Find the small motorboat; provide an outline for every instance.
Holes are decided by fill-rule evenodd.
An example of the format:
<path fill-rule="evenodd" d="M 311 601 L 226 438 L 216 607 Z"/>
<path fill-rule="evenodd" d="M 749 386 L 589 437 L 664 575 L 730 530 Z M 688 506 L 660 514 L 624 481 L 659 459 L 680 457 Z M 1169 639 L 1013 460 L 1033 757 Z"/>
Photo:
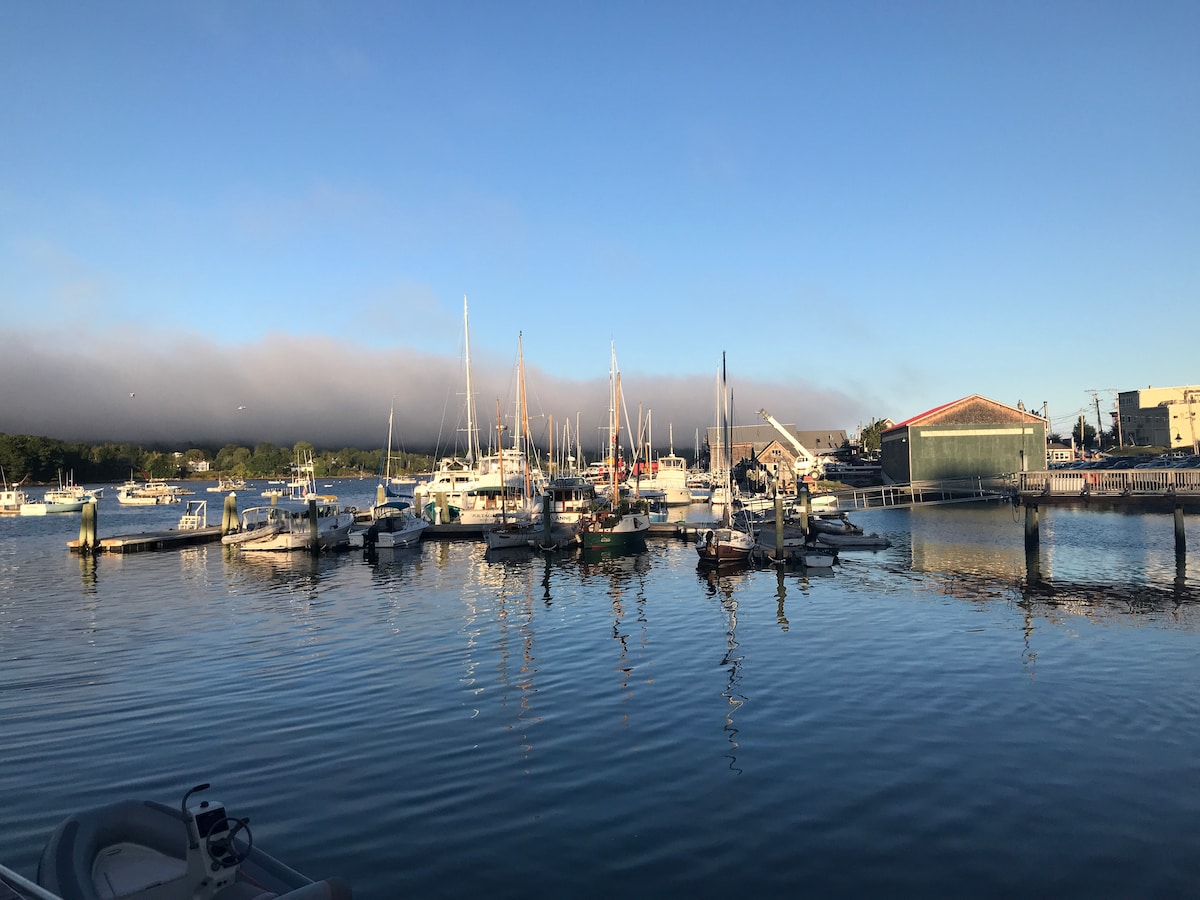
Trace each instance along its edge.
<path fill-rule="evenodd" d="M 411 504 L 404 500 L 393 498 L 377 504 L 368 512 L 355 517 L 355 525 L 351 527 L 348 536 L 349 546 L 353 548 L 364 548 L 368 547 L 389 548 L 409 547 L 420 543 L 423 531 L 430 523 L 413 514 Z"/>
<path fill-rule="evenodd" d="M 884 549 L 890 546 L 890 542 L 887 538 L 876 533 L 865 534 L 843 533 L 817 533 L 817 543 L 843 550 L 859 549 L 864 550 L 877 550 Z"/>
<path fill-rule="evenodd" d="M 837 549 L 829 547 L 806 546 L 797 552 L 798 560 L 807 568 L 831 568 L 837 561 Z"/>
<path fill-rule="evenodd" d="M 862 534 L 864 530 L 847 519 L 845 513 L 825 514 L 811 518 L 811 529 L 820 534 Z"/>
<path fill-rule="evenodd" d="M 152 801 L 126 800 L 69 816 L 51 835 L 39 862 L 36 884 L 56 900 L 255 900 L 282 898 L 289 900 L 350 900 L 353 892 L 341 879 L 311 880 L 255 847 L 247 818 L 232 818 L 221 802 L 204 800 L 189 806 L 192 796 L 209 788 L 207 783 L 188 790 L 178 808 Z"/>

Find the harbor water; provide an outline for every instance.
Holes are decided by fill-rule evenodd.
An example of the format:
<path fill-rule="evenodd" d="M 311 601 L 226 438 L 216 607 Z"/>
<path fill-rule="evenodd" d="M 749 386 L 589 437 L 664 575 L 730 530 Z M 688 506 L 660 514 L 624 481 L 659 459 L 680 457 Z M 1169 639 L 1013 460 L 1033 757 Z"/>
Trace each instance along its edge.
<path fill-rule="evenodd" d="M 1194 826 L 1200 819 L 1200 557 L 1177 558 L 1171 515 L 1043 508 L 1040 549 L 1032 579 L 1020 515 L 1009 505 L 966 505 L 857 513 L 856 522 L 892 540 L 882 552 L 845 551 L 830 573 L 762 568 L 715 574 L 698 571 L 693 547 L 676 539 L 651 539 L 644 554 L 614 559 L 515 551 L 493 556 L 477 541 L 428 541 L 415 549 L 318 556 L 236 553 L 216 545 L 88 559 L 68 552 L 80 515 L 0 519 L 0 861 L 32 878 L 47 835 L 68 812 L 131 796 L 176 803 L 188 787 L 207 781 L 233 815 L 248 815 L 256 844 L 313 877 L 343 876 L 361 897 L 795 896 L 1194 897 L 1200 877 Z M 100 536 L 174 526 L 183 507 L 124 508 L 106 497 L 99 510 Z M 342 500 L 367 506 L 374 485 L 353 480 L 337 484 Z M 222 496 L 210 494 L 210 520 L 219 524 Z"/>

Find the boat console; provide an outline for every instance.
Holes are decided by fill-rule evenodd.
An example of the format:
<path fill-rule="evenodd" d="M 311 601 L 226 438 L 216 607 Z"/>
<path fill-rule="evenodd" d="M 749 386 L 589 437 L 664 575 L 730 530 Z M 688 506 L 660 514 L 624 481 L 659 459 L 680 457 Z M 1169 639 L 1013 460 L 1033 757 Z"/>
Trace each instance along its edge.
<path fill-rule="evenodd" d="M 248 818 L 237 819 L 227 815 L 224 804 L 218 801 L 202 800 L 193 805 L 188 805 L 193 795 L 209 789 L 210 785 L 206 783 L 192 788 L 183 797 L 181 808 L 188 836 L 187 858 L 186 862 L 189 879 L 197 886 L 197 896 L 210 896 L 235 881 L 239 865 L 249 857 L 253 844 Z"/>
<path fill-rule="evenodd" d="M 289 900 L 349 900 L 353 895 L 348 885 L 338 879 L 312 880 L 255 847 L 247 819 L 231 817 L 221 802 L 194 798 L 211 786 L 206 782 L 187 791 L 178 806 L 129 799 L 72 814 L 53 832 L 39 860 L 37 886 L 64 900 L 260 900 L 285 897 Z"/>

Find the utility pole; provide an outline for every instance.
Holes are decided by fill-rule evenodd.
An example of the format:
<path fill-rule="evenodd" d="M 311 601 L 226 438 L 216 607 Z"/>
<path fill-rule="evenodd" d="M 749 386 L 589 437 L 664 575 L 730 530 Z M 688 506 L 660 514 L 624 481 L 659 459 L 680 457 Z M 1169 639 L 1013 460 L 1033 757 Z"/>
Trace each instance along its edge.
<path fill-rule="evenodd" d="M 1098 393 L 1103 392 L 1113 393 L 1114 397 L 1114 405 L 1119 394 L 1119 390 L 1114 388 L 1107 388 L 1105 389 L 1087 389 L 1084 393 L 1089 393 L 1092 397 L 1095 404 L 1097 419 L 1098 430 L 1097 434 L 1098 448 L 1100 441 L 1100 436 L 1102 432 Z M 1117 426 L 1118 446 L 1123 446 L 1123 440 L 1121 436 L 1120 413 L 1118 405 L 1116 412 Z"/>
<path fill-rule="evenodd" d="M 1191 436 L 1193 448 L 1193 455 L 1200 455 L 1200 445 L 1197 441 L 1197 437 L 1195 427 L 1195 414 L 1193 410 L 1193 399 L 1197 391 L 1191 390 L 1185 390 L 1185 398 L 1187 403 Z"/>
<path fill-rule="evenodd" d="M 1050 422 L 1048 412 L 1048 405 L 1047 401 L 1043 401 L 1043 418 L 1045 422 L 1045 441 L 1046 445 L 1045 466 L 1048 469 L 1050 465 L 1049 446 Z"/>

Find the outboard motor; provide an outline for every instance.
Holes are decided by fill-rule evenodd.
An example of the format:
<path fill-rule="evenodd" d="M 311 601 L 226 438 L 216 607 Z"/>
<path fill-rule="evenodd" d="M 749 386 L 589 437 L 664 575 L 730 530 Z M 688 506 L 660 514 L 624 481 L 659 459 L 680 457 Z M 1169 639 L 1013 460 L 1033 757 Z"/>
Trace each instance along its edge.
<path fill-rule="evenodd" d="M 180 803 L 188 834 L 187 863 L 188 876 L 196 898 L 208 898 L 235 880 L 239 866 L 249 855 L 253 841 L 248 825 L 248 818 L 236 819 L 228 816 L 222 802 L 205 800 L 188 807 L 192 795 L 209 788 L 206 782 L 189 790 Z M 235 838 L 241 839 L 241 846 L 235 845 Z"/>

